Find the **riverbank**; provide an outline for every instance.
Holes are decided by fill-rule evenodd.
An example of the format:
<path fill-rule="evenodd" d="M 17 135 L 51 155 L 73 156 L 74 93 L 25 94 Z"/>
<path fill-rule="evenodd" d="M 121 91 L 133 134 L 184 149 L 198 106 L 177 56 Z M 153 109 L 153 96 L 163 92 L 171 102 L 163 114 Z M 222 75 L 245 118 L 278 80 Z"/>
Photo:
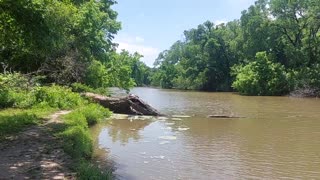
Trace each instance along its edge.
<path fill-rule="evenodd" d="M 93 144 L 92 138 L 89 132 L 89 127 L 110 116 L 111 112 L 107 109 L 84 98 L 77 92 L 70 88 L 56 85 L 46 86 L 31 85 L 17 81 L 13 78 L 8 78 L 2 79 L 0 93 L 0 108 L 0 138 L 1 144 L 0 148 L 1 162 L 0 178 L 11 178 L 28 177 L 31 179 L 52 179 L 55 177 L 59 179 L 86 179 L 90 178 L 103 179 L 110 179 L 112 178 L 109 172 L 97 168 L 91 162 L 92 158 Z"/>
<path fill-rule="evenodd" d="M 12 178 L 49 179 L 84 179 L 93 177 L 99 179 L 111 179 L 111 173 L 99 169 L 92 164 L 91 161 L 93 146 L 91 135 L 89 133 L 89 126 L 93 125 L 112 114 L 108 110 L 96 104 L 89 104 L 73 109 L 72 111 L 60 110 L 48 116 L 54 109 L 31 109 L 27 110 L 17 109 L 9 109 L 0 111 L 1 136 L 0 155 L 2 159 L 0 165 L 0 178 L 8 179 Z"/>
<path fill-rule="evenodd" d="M 72 179 L 76 177 L 76 173 L 73 173 L 71 169 L 72 158 L 63 151 L 61 140 L 53 135 L 51 126 L 58 123 L 58 117 L 68 112 L 69 111 L 62 111 L 55 113 L 46 119 L 43 123 L 25 128 L 19 132 L 6 137 L 6 139 L 1 142 L 0 149 L 1 162 L 0 163 L 0 179 L 24 179 L 26 178 L 31 179 Z"/>

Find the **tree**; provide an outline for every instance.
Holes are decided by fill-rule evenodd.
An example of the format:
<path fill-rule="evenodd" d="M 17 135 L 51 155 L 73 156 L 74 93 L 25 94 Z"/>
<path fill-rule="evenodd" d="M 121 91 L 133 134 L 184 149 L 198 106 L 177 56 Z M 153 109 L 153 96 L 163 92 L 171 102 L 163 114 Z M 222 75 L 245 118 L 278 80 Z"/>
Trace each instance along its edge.
<path fill-rule="evenodd" d="M 281 95 L 285 94 L 289 92 L 289 85 L 284 66 L 278 63 L 273 63 L 267 56 L 266 52 L 258 52 L 254 61 L 244 66 L 235 66 L 233 72 L 236 76 L 236 78 L 232 85 L 232 86 L 242 94 L 247 95 Z"/>

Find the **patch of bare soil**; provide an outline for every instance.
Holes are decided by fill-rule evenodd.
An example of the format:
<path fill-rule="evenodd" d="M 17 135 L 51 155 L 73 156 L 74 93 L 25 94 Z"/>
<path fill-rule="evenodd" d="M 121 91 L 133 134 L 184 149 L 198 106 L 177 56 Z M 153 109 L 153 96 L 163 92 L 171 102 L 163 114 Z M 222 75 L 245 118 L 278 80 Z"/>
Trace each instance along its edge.
<path fill-rule="evenodd" d="M 69 168 L 71 164 L 71 159 L 63 150 L 61 144 L 57 138 L 52 135 L 51 130 L 52 125 L 60 123 L 59 118 L 60 115 L 69 113 L 66 111 L 60 111 L 50 116 L 45 124 L 38 126 L 33 126 L 26 129 L 22 132 L 14 136 L 8 138 L 7 140 L 0 142 L 0 179 L 75 179 L 75 175 Z"/>

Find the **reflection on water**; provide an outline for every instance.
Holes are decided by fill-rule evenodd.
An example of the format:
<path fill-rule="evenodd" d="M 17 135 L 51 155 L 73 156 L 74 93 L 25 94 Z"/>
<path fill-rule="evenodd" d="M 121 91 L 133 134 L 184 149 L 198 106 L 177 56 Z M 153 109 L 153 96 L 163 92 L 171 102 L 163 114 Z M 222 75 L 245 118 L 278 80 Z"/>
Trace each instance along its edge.
<path fill-rule="evenodd" d="M 320 177 L 320 101 L 316 99 L 300 99 L 285 97 L 246 97 L 228 93 L 212 93 L 192 92 L 170 91 L 146 88 L 137 88 L 132 91 L 167 115 L 178 115 L 171 118 L 143 119 L 134 117 L 123 119 L 114 119 L 103 125 L 98 125 L 91 130 L 96 138 L 98 146 L 95 152 L 106 162 L 115 162 L 117 176 L 121 179 L 255 179 L 268 179 L 291 178 L 296 179 L 316 179 Z M 208 115 L 228 115 L 246 117 L 239 119 L 217 119 L 207 118 Z"/>
<path fill-rule="evenodd" d="M 111 139 L 113 143 L 118 142 L 119 142 L 123 145 L 126 145 L 129 141 L 131 139 L 137 142 L 137 141 L 141 139 L 141 136 L 139 131 L 142 130 L 152 122 L 148 121 L 136 120 L 134 122 L 129 120 L 119 120 L 112 121 L 108 129 L 108 134 Z"/>

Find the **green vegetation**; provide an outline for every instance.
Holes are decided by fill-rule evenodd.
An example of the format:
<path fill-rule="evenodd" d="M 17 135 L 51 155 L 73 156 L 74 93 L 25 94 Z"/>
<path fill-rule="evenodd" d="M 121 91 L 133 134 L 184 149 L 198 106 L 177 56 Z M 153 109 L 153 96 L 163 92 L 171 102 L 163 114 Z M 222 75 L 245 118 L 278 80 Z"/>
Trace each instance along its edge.
<path fill-rule="evenodd" d="M 79 93 L 73 92 L 72 93 L 71 88 L 55 85 L 47 86 L 41 86 L 36 82 L 35 78 L 28 79 L 27 77 L 18 73 L 2 74 L 0 76 L 1 98 L 2 96 L 1 107 L 8 108 L 0 111 L 0 140 L 11 134 L 16 133 L 20 131 L 27 126 L 41 124 L 48 115 L 58 110 L 72 110 L 72 112 L 62 117 L 63 123 L 62 127 L 56 129 L 55 134 L 60 137 L 64 145 L 65 152 L 72 156 L 75 163 L 76 164 L 74 170 L 77 172 L 80 179 L 85 179 L 93 174 L 97 179 L 101 178 L 106 179 L 111 178 L 110 172 L 103 173 L 91 164 L 90 163 L 90 159 L 92 156 L 93 147 L 91 136 L 89 132 L 89 127 L 99 122 L 103 119 L 110 116 L 111 112 L 98 104 L 93 104 L 81 97 Z M 85 90 L 89 88 L 85 85 L 75 84 L 72 89 L 79 90 Z M 88 89 L 92 90 L 96 93 L 96 89 Z"/>
<path fill-rule="evenodd" d="M 243 11 L 240 19 L 223 24 L 216 25 L 208 21 L 200 25 L 196 28 L 185 31 L 183 41 L 178 41 L 172 45 L 170 49 L 160 53 L 155 63 L 155 68 L 152 72 L 151 81 L 152 85 L 167 88 L 192 89 L 211 91 L 231 91 L 236 90 L 243 94 L 250 95 L 283 95 L 293 91 L 308 92 L 313 92 L 313 95 L 319 95 L 320 89 L 319 75 L 320 51 L 320 23 L 319 18 L 320 4 L 320 0 L 258 0 L 246 10 Z M 307 89 L 307 91 L 301 91 L 301 89 Z"/>
<path fill-rule="evenodd" d="M 64 121 L 64 127 L 58 131 L 58 135 L 63 139 L 64 147 L 65 151 L 73 157 L 75 161 L 75 169 L 77 172 L 80 179 L 85 179 L 95 177 L 95 179 L 110 179 L 111 177 L 110 172 L 103 173 L 87 161 L 91 159 L 93 149 L 91 136 L 89 132 L 89 126 L 96 124 L 98 122 L 104 118 L 109 117 L 111 113 L 110 111 L 96 104 L 89 104 L 82 107 L 80 107 L 72 112 L 62 117 Z"/>
<path fill-rule="evenodd" d="M 284 66 L 278 63 L 274 63 L 269 60 L 265 52 L 261 53 L 257 53 L 256 60 L 242 67 L 234 66 L 234 74 L 236 74 L 236 78 L 232 86 L 236 89 L 241 93 L 247 95 L 280 95 L 285 94 L 289 92 L 288 80 Z"/>
<path fill-rule="evenodd" d="M 48 108 L 45 109 L 41 108 L 34 108 L 30 109 L 11 109 L 1 110 L 0 113 L 0 141 L 7 135 L 9 134 L 16 133 L 20 131 L 24 128 L 31 125 L 35 125 L 41 123 L 43 119 L 51 113 L 52 113 L 57 110 L 56 109 Z"/>
<path fill-rule="evenodd" d="M 22 128 L 32 125 L 40 124 L 45 116 L 57 110 L 74 110 L 64 117 L 64 127 L 57 131 L 57 135 L 63 140 L 65 149 L 77 162 L 76 170 L 80 179 L 106 179 L 111 175 L 102 173 L 89 163 L 92 152 L 92 141 L 88 129 L 92 125 L 110 115 L 109 111 L 98 105 L 89 103 L 89 101 L 81 97 L 79 93 L 84 92 L 90 92 L 109 95 L 107 87 L 119 87 L 127 90 L 136 85 L 142 86 L 149 83 L 148 76 L 150 69 L 140 61 L 142 56 L 137 53 L 131 54 L 126 51 L 116 52 L 116 44 L 112 42 L 114 36 L 120 28 L 120 24 L 116 19 L 118 14 L 110 7 L 116 3 L 114 0 L 87 1 L 69 0 L 58 1 L 54 0 L 33 0 L 23 1 L 1 0 L 0 5 L 0 108 L 5 110 L 0 110 L 0 134 L 2 138 L 12 133 L 20 132 Z"/>
<path fill-rule="evenodd" d="M 55 134 L 63 140 L 65 151 L 72 156 L 78 164 L 75 169 L 78 173 L 80 179 L 110 179 L 110 174 L 104 174 L 89 163 L 92 153 L 92 141 L 88 128 L 109 116 L 110 112 L 99 105 L 93 104 L 80 96 L 80 92 L 90 92 L 108 95 L 107 87 L 118 87 L 128 90 L 134 86 L 152 85 L 167 88 L 192 89 L 211 91 L 232 91 L 236 90 L 245 95 L 284 95 L 292 92 L 314 96 L 320 96 L 320 23 L 319 18 L 320 0 L 259 0 L 242 13 L 241 19 L 218 25 L 208 21 L 195 28 L 184 32 L 184 39 L 173 44 L 170 49 L 160 53 L 155 62 L 155 68 L 151 69 L 139 60 L 143 57 L 137 53 L 131 54 L 124 50 L 120 52 L 115 51 L 117 44 L 112 42 L 117 32 L 121 27 L 117 20 L 117 13 L 111 8 L 116 2 L 112 0 L 59 0 L 32 0 L 24 1 L 0 0 L 0 139 L 11 133 L 15 133 L 28 126 L 40 124 L 45 116 L 57 110 L 74 110 L 63 118 L 63 125 Z"/>
<path fill-rule="evenodd" d="M 78 166 L 77 168 L 78 170 L 78 176 L 79 176 L 81 180 L 86 180 L 90 179 L 97 180 L 104 180 L 113 179 L 113 175 L 110 172 L 112 171 L 108 171 L 105 173 L 101 173 L 101 171 L 96 167 L 89 163 L 85 162 L 81 162 Z"/>
<path fill-rule="evenodd" d="M 120 23 L 116 21 L 117 13 L 111 9 L 111 6 L 116 3 L 114 0 L 106 0 L 96 1 L 92 0 L 86 1 L 69 0 L 67 1 L 45 0 L 13 1 L 11 0 L 0 0 L 0 60 L 1 68 L 4 73 L 13 72 L 27 73 L 33 76 L 43 76 L 42 82 L 63 85 L 70 85 L 75 82 L 85 84 L 93 88 L 119 87 L 127 90 L 135 85 L 141 85 L 146 83 L 146 66 L 140 61 L 141 55 L 137 54 L 129 54 L 126 50 L 118 54 L 115 50 L 116 44 L 112 42 L 114 36 L 120 28 Z"/>

